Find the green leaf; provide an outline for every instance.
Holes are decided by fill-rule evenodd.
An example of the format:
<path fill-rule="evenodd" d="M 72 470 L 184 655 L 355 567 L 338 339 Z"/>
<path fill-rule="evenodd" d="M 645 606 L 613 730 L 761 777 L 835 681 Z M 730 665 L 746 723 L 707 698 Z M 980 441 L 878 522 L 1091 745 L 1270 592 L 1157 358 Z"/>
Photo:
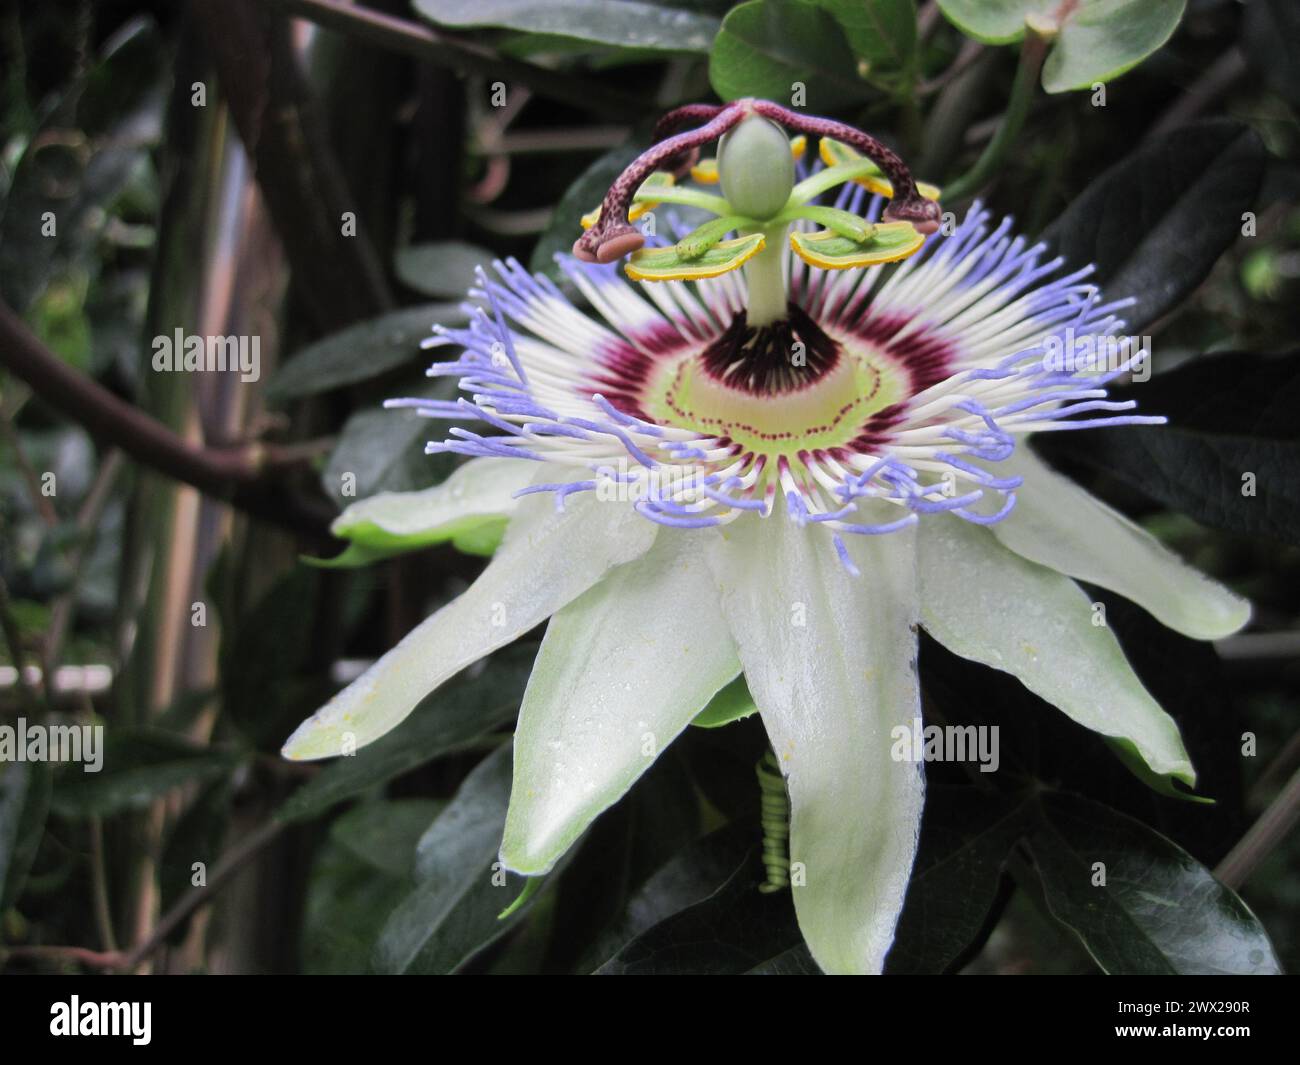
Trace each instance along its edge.
<path fill-rule="evenodd" d="M 1300 350 L 1280 357 L 1237 352 L 1205 356 L 1117 392 L 1117 398 L 1136 398 L 1145 412 L 1168 415 L 1171 424 L 1155 428 L 1124 427 L 1067 434 L 1078 439 L 1052 442 L 1049 454 L 1081 461 L 1138 488 L 1142 493 L 1211 526 L 1300 545 L 1300 487 L 1294 474 L 1300 459 L 1300 429 L 1293 414 L 1300 399 Z"/>
<path fill-rule="evenodd" d="M 927 805 L 922 824 L 920 842 L 894 944 L 886 958 L 887 974 L 933 974 L 951 971 L 979 936 L 996 901 L 1005 864 L 1026 823 L 1026 805 L 1020 797 L 993 793 L 964 785 L 939 785 L 932 778 L 927 784 Z"/>
<path fill-rule="evenodd" d="M 201 715 L 218 697 L 219 689 L 215 687 L 206 687 L 183 692 L 169 705 L 163 708 L 152 720 L 154 726 L 164 731 L 180 734 L 186 733 L 195 727 Z M 206 587 L 210 590 L 213 586 L 211 582 L 216 564 L 209 572 L 209 582 Z"/>
<path fill-rule="evenodd" d="M 1243 47 L 1248 63 L 1262 73 L 1269 87 L 1294 106 L 1300 106 L 1300 66 L 1294 59 L 1295 42 L 1300 41 L 1300 6 L 1292 0 L 1253 0 L 1243 11 Z"/>
<path fill-rule="evenodd" d="M 300 398 L 359 383 L 406 365 L 424 367 L 433 360 L 421 351 L 419 342 L 432 335 L 433 324 L 462 325 L 467 319 L 462 309 L 454 303 L 431 303 L 390 312 L 357 324 L 326 337 L 298 351 L 266 382 L 266 397 L 275 401 Z"/>
<path fill-rule="evenodd" d="M 823 975 L 806 944 L 801 943 L 784 951 L 776 956 L 749 969 L 745 975 L 764 976 L 806 976 Z"/>
<path fill-rule="evenodd" d="M 652 873 L 625 901 L 618 916 L 600 935 L 589 956 L 595 961 L 582 967 L 582 971 L 589 971 L 617 955 L 626 946 L 654 927 L 710 897 L 727 883 L 739 866 L 749 861 L 760 834 L 758 826 L 750 822 L 733 822 L 686 846 Z"/>
<path fill-rule="evenodd" d="M 1211 120 L 1184 126 L 1150 142 L 1096 179 L 1042 235 L 1073 269 L 1092 262 L 1097 267 L 1095 277 L 1110 298 L 1136 297 L 1137 305 L 1124 313 L 1129 329 L 1135 332 L 1175 308 L 1207 275 L 1221 254 L 1240 236 L 1244 212 L 1257 209 L 1255 200 L 1266 155 L 1259 136 L 1248 127 L 1230 120 Z"/>
<path fill-rule="evenodd" d="M 303 971 L 310 975 L 353 975 L 371 973 L 370 958 L 374 943 L 388 915 L 410 889 L 407 881 L 376 873 L 375 869 L 335 842 L 329 840 L 320 850 L 312 867 L 303 907 L 303 920 L 301 934 Z"/>
<path fill-rule="evenodd" d="M 1007 44 L 1021 40 L 1026 30 L 1026 15 L 1043 15 L 1057 9 L 1061 0 L 939 0 L 939 6 L 946 19 L 968 36 L 985 44 Z"/>
<path fill-rule="evenodd" d="M 453 28 L 492 27 L 572 39 L 596 45 L 609 45 L 629 49 L 703 54 L 707 51 L 719 24 L 714 17 L 690 9 L 690 5 L 674 6 L 630 0 L 549 0 L 545 4 L 530 0 L 482 0 L 468 5 L 456 0 L 415 0 L 415 11 L 432 22 Z"/>
<path fill-rule="evenodd" d="M 314 623 L 319 577 L 308 568 L 295 567 L 273 582 L 257 602 L 239 617 L 222 617 L 219 663 L 220 689 L 223 713 L 257 746 L 273 745 L 324 696 L 320 681 L 308 674 L 308 660 L 313 648 Z"/>
<path fill-rule="evenodd" d="M 18 312 L 25 313 L 54 273 L 87 253 L 109 219 L 108 212 L 159 135 L 161 113 L 160 72 L 166 68 L 161 39 L 152 20 L 135 17 L 109 38 L 85 74 L 49 112 L 15 166 L 0 222 L 0 296 Z M 45 229 L 51 213 L 56 227 L 52 235 Z"/>
<path fill-rule="evenodd" d="M 513 927 L 534 903 L 530 898 L 504 919 L 499 917 L 524 890 L 525 879 L 505 874 L 495 859 L 501 838 L 510 791 L 512 748 L 505 744 L 482 761 L 464 780 L 456 795 L 418 841 L 415 854 L 416 888 L 395 908 L 384 925 L 374 950 L 374 969 L 388 973 L 449 973 Z"/>
<path fill-rule="evenodd" d="M 714 277 L 738 268 L 747 260 L 762 250 L 765 242 L 762 234 L 757 233 L 720 242 L 697 256 L 690 258 L 683 255 L 675 245 L 658 248 L 646 248 L 634 253 L 625 266 L 626 275 L 637 281 L 692 280 Z"/>
<path fill-rule="evenodd" d="M 424 418 L 409 409 L 387 409 L 377 404 L 354 412 L 346 422 L 321 478 L 322 485 L 330 499 L 345 503 L 386 491 L 402 492 L 426 487 L 445 478 L 454 466 L 454 455 L 425 455 L 424 446 L 430 439 L 443 439 L 448 423 Z M 454 379 L 444 377 L 405 391 L 408 395 L 440 399 L 454 399 L 458 393 Z"/>
<path fill-rule="evenodd" d="M 858 74 L 858 64 L 839 24 L 826 9 L 811 0 L 751 0 L 732 9 L 725 18 L 710 54 L 709 79 L 716 93 L 726 101 L 752 96 L 788 102 L 796 81 L 806 86 L 806 107 L 817 113 L 865 99 L 871 90 Z"/>
<path fill-rule="evenodd" d="M 742 974 L 761 969 L 803 943 L 795 917 L 790 892 L 762 893 L 757 889 L 763 878 L 763 867 L 758 855 L 757 836 L 755 845 L 714 893 L 662 920 L 624 946 L 619 952 L 596 971 L 598 975 Z"/>
<path fill-rule="evenodd" d="M 1071 930 L 1106 973 L 1119 974 L 1277 974 L 1281 968 L 1263 927 L 1241 900 L 1177 845 L 1126 815 L 1080 797 L 1048 793 L 1041 798 L 1039 817 L 1028 838 L 1049 913 Z M 1104 886 L 1096 883 L 1104 872 Z"/>
<path fill-rule="evenodd" d="M 413 880 L 416 843 L 447 804 L 443 800 L 415 799 L 384 800 L 362 803 L 342 814 L 330 826 L 331 839 L 380 872 L 395 878 Z"/>
<path fill-rule="evenodd" d="M 862 76 L 873 83 L 887 88 L 908 89 L 918 61 L 918 43 L 914 0 L 815 0 L 818 6 L 830 12 L 839 24 L 853 52 L 865 66 Z"/>
<path fill-rule="evenodd" d="M 1136 66 L 1164 45 L 1174 33 L 1184 13 L 1187 0 L 1084 0 L 1063 25 L 1044 63 L 1041 81 L 1046 92 L 1055 93 L 1092 88 L 1095 84 L 1110 81 Z"/>
<path fill-rule="evenodd" d="M 85 307 L 88 278 L 83 271 L 73 268 L 63 275 L 53 277 L 32 305 L 27 315 L 28 324 L 41 341 L 67 363 L 84 372 L 90 368 L 92 348 L 91 330 Z"/>
<path fill-rule="evenodd" d="M 441 241 L 408 246 L 398 250 L 395 259 L 395 272 L 400 281 L 415 291 L 429 297 L 454 299 L 463 297 L 469 288 L 476 284 L 476 268 L 481 267 L 490 270 L 492 261 L 496 256 L 486 249 L 461 241 Z"/>
<path fill-rule="evenodd" d="M 332 762 L 289 797 L 276 816 L 284 820 L 296 821 L 315 817 L 332 806 L 446 754 L 465 748 L 480 736 L 514 719 L 536 654 L 536 645 L 516 645 L 488 659 L 484 668 L 473 676 L 462 675 L 429 695 L 400 727 L 354 754 Z"/>
<path fill-rule="evenodd" d="M 715 694 L 709 702 L 692 721 L 693 725 L 703 728 L 716 728 L 747 717 L 755 713 L 758 709 L 752 697 L 742 674 Z"/>
<path fill-rule="evenodd" d="M 1058 0 L 939 0 L 944 15 L 968 36 L 988 44 L 1007 44 L 1023 39 L 1028 21 L 1053 42 L 1043 69 L 1042 85 L 1049 94 L 1090 88 L 1096 83 L 1110 80 L 1128 71 L 1164 45 L 1172 35 L 1182 17 L 1187 0 L 1084 0 L 1070 8 L 1062 22 L 1057 13 L 1065 6 Z"/>
<path fill-rule="evenodd" d="M 580 841 L 561 879 L 552 917 L 553 942 L 546 962 L 564 971 L 588 973 L 656 919 L 632 930 L 623 925 L 631 898 L 648 882 L 697 844 L 702 826 L 702 807 L 692 776 L 679 755 L 680 740 L 674 741 L 624 798 L 602 814 Z M 719 885 L 756 838 L 748 829 L 742 850 L 691 902 L 707 896 Z M 690 903 L 684 902 L 662 914 L 662 917 Z"/>
<path fill-rule="evenodd" d="M 203 863 L 208 874 L 215 867 L 221 855 L 230 821 L 233 787 L 229 777 L 221 777 L 206 785 L 188 806 L 168 834 L 159 867 L 160 909 L 165 912 L 196 887 L 194 863 Z M 184 920 L 168 934 L 168 943 L 181 943 L 188 932 L 191 920 Z"/>
<path fill-rule="evenodd" d="M 49 768 L 42 762 L 0 763 L 0 914 L 6 912 L 18 899 L 40 844 L 49 807 L 51 782 Z"/>
<path fill-rule="evenodd" d="M 106 816 L 127 810 L 144 808 L 156 799 L 189 784 L 208 781 L 230 774 L 243 762 L 244 756 L 238 752 L 197 747 L 173 735 L 150 729 L 106 732 L 101 771 L 85 773 L 83 765 L 73 763 L 61 777 L 53 793 L 52 808 L 65 817 Z"/>
<path fill-rule="evenodd" d="M 1212 642 L 1186 637 L 1164 626 L 1148 612 L 1120 596 L 1096 588 L 1096 600 L 1105 604 L 1106 621 L 1126 648 L 1129 659 L 1153 697 L 1175 717 L 1197 773 L 1197 794 L 1194 798 L 1175 786 L 1176 796 L 1170 796 L 1145 773 L 1124 763 L 1125 754 L 1108 742 L 1104 751 L 1094 746 L 1094 758 L 1081 751 L 1070 752 L 1075 775 L 1056 774 L 1061 790 L 1077 790 L 1124 812 L 1173 840 L 1204 864 L 1213 864 L 1239 839 L 1246 816 L 1243 799 L 1242 722 L 1231 709 L 1238 695 Z"/>
<path fill-rule="evenodd" d="M 306 896 L 302 932 L 303 970 L 311 974 L 349 974 L 370 972 L 373 947 L 389 914 L 409 892 L 413 881 L 410 868 L 416 842 L 443 804 L 419 799 L 370 802 L 339 818 L 312 865 Z"/>

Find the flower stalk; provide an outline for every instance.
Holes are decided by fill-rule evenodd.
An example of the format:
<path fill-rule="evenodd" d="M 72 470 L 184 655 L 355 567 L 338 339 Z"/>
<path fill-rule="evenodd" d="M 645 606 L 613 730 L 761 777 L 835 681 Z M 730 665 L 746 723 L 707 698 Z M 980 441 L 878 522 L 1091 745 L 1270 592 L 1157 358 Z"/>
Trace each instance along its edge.
<path fill-rule="evenodd" d="M 1032 25 L 1027 27 L 1007 109 L 994 135 L 980 157 L 972 168 L 945 188 L 945 196 L 952 202 L 970 197 L 1000 171 L 1018 137 L 1030 110 L 1041 70 L 1051 39 L 1039 32 Z"/>

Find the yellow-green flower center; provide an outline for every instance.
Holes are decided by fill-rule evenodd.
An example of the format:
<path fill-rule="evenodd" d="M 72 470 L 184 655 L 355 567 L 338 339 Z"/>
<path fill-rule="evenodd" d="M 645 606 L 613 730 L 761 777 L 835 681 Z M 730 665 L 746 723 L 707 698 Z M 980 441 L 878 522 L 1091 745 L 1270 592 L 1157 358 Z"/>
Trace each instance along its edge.
<path fill-rule="evenodd" d="M 867 431 L 874 416 L 906 400 L 915 388 L 912 376 L 885 344 L 854 336 L 833 340 L 792 306 L 792 319 L 765 328 L 749 328 L 741 318 L 710 346 L 659 361 L 647 377 L 640 398 L 640 409 L 653 421 L 726 440 L 757 456 L 795 458 L 799 452 L 849 447 Z"/>

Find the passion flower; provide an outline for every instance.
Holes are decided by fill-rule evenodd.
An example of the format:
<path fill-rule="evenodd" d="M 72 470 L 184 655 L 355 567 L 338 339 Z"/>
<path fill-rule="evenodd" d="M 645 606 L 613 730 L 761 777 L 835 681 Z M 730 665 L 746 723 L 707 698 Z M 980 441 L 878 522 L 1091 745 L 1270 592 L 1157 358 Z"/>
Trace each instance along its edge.
<path fill-rule="evenodd" d="M 596 316 L 580 311 L 553 282 L 508 260 L 479 275 L 471 324 L 430 338 L 460 351 L 428 372 L 460 378 L 460 401 L 396 400 L 434 418 L 482 422 L 427 447 L 471 456 L 444 486 L 409 497 L 380 496 L 348 508 L 337 529 L 369 523 L 399 539 L 463 538 L 478 522 L 509 523 L 501 548 L 471 588 L 418 627 L 292 735 L 287 758 L 326 758 L 368 743 L 399 724 L 425 695 L 469 664 L 550 619 L 520 713 L 502 862 L 523 875 L 542 876 L 720 691 L 743 674 L 787 782 L 793 902 L 812 955 L 827 972 L 879 972 L 891 943 L 914 857 L 925 788 L 921 762 L 891 758 L 892 734 L 921 718 L 916 662 L 918 624 L 955 653 L 1005 671 L 1161 777 L 1195 782 L 1177 727 L 1145 690 L 1074 577 L 1120 592 L 1178 631 L 1206 640 L 1235 632 L 1249 617 L 1249 605 L 1185 565 L 1145 532 L 1038 461 L 1024 445 L 1029 433 L 1162 421 L 1107 398 L 1106 386 L 1143 353 L 1100 366 L 1050 358 L 1066 335 L 1076 344 L 1119 334 L 1124 301 L 1105 301 L 1084 266 L 1069 272 L 976 204 L 958 224 L 942 228 L 937 189 L 917 184 L 901 160 L 863 132 L 757 100 L 684 108 L 663 120 L 660 139 L 615 182 L 562 268 Z M 633 222 L 661 205 L 714 215 L 692 230 L 648 238 Z M 818 164 L 798 161 L 808 135 L 820 137 Z M 721 137 L 716 159 L 700 160 L 700 148 Z"/>

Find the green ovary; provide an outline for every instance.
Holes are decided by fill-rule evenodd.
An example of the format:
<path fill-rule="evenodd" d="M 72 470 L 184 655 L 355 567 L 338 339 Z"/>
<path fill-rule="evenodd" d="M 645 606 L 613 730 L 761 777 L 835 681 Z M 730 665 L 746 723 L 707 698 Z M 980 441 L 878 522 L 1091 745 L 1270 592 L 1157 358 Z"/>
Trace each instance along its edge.
<path fill-rule="evenodd" d="M 656 421 L 715 437 L 726 437 L 753 454 L 794 460 L 799 452 L 847 446 L 858 437 L 871 416 L 907 398 L 909 375 L 881 351 L 842 345 L 836 365 L 815 382 L 798 390 L 772 394 L 751 393 L 726 385 L 705 371 L 694 354 L 667 363 L 649 380 L 644 395 L 644 409 Z"/>

